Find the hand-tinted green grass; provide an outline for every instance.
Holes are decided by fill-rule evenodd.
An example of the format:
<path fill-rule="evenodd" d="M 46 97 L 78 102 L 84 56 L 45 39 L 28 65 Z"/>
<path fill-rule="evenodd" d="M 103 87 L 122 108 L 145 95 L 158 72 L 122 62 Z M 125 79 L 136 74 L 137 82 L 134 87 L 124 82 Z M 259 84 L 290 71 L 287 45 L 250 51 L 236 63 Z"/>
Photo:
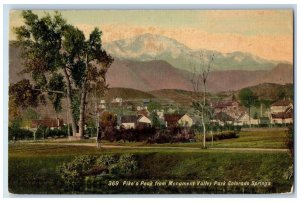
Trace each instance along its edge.
<path fill-rule="evenodd" d="M 246 191 L 246 193 L 277 193 L 288 192 L 292 184 L 292 179 L 286 179 L 288 168 L 292 165 L 292 161 L 287 152 L 268 152 L 232 151 L 177 149 L 163 149 L 159 148 L 155 149 L 122 149 L 118 148 L 104 149 L 100 150 L 94 147 L 86 146 L 75 146 L 47 144 L 14 144 L 9 147 L 9 190 L 13 193 L 54 193 L 58 194 L 63 193 L 71 193 L 65 190 L 56 172 L 56 167 L 64 162 L 71 161 L 75 156 L 84 154 L 101 155 L 105 153 L 133 153 L 137 156 L 139 164 L 138 172 L 132 173 L 131 179 L 156 180 L 171 179 L 188 180 L 192 179 L 209 180 L 235 180 L 244 181 L 248 180 L 263 181 L 270 181 L 274 184 L 269 189 L 255 189 Z M 143 189 L 142 190 L 134 189 L 94 190 L 92 193 L 199 193 L 222 193 L 222 190 L 182 189 Z M 230 191 L 225 191 L 225 193 L 241 193 L 241 190 Z M 92 192 L 83 190 L 81 193 L 91 193 Z"/>

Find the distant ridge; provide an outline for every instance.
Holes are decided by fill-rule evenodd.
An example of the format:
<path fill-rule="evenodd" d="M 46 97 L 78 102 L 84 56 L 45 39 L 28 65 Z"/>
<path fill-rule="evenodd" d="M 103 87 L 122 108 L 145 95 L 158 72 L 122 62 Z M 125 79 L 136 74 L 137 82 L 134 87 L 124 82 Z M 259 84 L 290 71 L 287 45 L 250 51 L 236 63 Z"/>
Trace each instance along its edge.
<path fill-rule="evenodd" d="M 187 71 L 177 69 L 165 61 L 156 61 L 142 62 L 126 60 L 115 60 L 111 68 L 108 70 L 107 81 L 111 87 L 122 87 L 131 88 L 144 91 L 150 91 L 164 89 L 180 89 L 190 91 L 194 90 L 191 83 L 192 74 Z M 275 68 L 269 71 L 262 71 L 264 70 L 254 71 L 233 70 L 227 71 L 215 71 L 210 73 L 207 85 L 210 92 L 219 92 L 233 90 L 237 90 L 249 86 L 253 86 L 262 83 L 275 83 L 280 84 L 293 83 L 293 67 L 288 64 L 278 64 Z"/>
<path fill-rule="evenodd" d="M 167 62 L 162 60 L 144 61 L 137 61 L 116 58 L 108 72 L 107 77 L 107 82 L 110 87 L 116 87 L 129 88 L 144 91 L 151 91 L 163 89 L 180 89 L 189 91 L 193 90 L 191 82 L 192 75 L 191 72 L 175 68 Z M 293 66 L 289 64 L 281 63 L 272 68 L 271 70 L 260 70 L 254 71 L 238 70 L 218 71 L 214 70 L 209 74 L 208 81 L 208 90 L 211 92 L 218 92 L 234 90 L 238 90 L 245 87 L 257 85 L 261 83 L 273 83 L 282 84 L 293 83 Z M 29 78 L 29 75 L 25 74 L 18 74 L 23 68 L 19 53 L 19 49 L 10 44 L 9 55 L 9 83 L 15 83 L 24 78 Z"/>

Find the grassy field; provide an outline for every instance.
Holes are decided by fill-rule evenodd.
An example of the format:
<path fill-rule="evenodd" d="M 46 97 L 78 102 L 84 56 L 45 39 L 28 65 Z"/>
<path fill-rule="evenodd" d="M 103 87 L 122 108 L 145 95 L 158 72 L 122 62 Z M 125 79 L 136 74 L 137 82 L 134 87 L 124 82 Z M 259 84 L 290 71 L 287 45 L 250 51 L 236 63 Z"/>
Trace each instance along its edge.
<path fill-rule="evenodd" d="M 292 165 L 292 161 L 287 152 L 268 152 L 212 150 L 195 150 L 151 148 L 152 149 L 140 148 L 110 148 L 98 149 L 94 147 L 86 146 L 76 146 L 53 144 L 16 143 L 9 145 L 9 189 L 11 193 L 21 193 L 42 194 L 49 193 L 53 194 L 76 193 L 88 193 L 92 194 L 109 193 L 279 193 L 289 191 L 292 184 L 292 179 L 287 179 L 288 169 Z M 56 171 L 57 166 L 70 161 L 76 156 L 86 154 L 99 156 L 105 154 L 113 154 L 118 154 L 131 153 L 135 155 L 138 161 L 138 170 L 130 175 L 128 179 L 145 180 L 197 180 L 220 181 L 269 181 L 273 184 L 268 187 L 250 187 L 246 188 L 236 187 L 218 187 L 218 186 L 194 188 L 178 187 L 165 188 L 157 187 L 140 187 L 136 188 L 112 187 L 98 187 L 88 188 L 83 184 L 80 190 L 70 190 L 65 188 Z M 124 180 L 117 177 L 115 180 Z"/>

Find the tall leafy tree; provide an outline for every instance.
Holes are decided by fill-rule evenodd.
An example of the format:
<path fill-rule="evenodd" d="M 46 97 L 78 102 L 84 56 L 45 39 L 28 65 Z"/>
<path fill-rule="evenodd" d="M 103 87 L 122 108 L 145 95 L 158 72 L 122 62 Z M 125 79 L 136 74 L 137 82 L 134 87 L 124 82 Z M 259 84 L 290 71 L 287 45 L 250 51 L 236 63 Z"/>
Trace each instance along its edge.
<path fill-rule="evenodd" d="M 82 31 L 66 22 L 57 11 L 52 17 L 48 14 L 42 18 L 30 11 L 24 11 L 22 14 L 25 25 L 15 28 L 15 32 L 17 36 L 17 44 L 21 49 L 21 55 L 23 59 L 24 69 L 22 72 L 31 74 L 34 85 L 29 84 L 27 87 L 31 85 L 31 89 L 39 95 L 28 96 L 34 98 L 46 92 L 56 111 L 61 111 L 61 99 L 65 96 L 68 102 L 68 109 L 71 119 L 73 136 L 77 134 L 77 119 L 79 119 L 79 136 L 83 138 L 86 114 L 87 98 L 91 89 L 95 89 L 99 95 L 107 88 L 105 76 L 108 69 L 113 62 L 113 58 L 102 49 L 102 43 L 101 39 L 102 33 L 97 27 L 92 31 L 87 40 Z"/>

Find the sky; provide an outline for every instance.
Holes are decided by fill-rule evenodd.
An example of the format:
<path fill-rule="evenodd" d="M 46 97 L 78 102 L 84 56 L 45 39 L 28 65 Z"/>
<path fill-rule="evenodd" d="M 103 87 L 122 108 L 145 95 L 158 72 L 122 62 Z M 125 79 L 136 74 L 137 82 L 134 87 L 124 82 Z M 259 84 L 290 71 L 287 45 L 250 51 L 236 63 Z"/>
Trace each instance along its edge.
<path fill-rule="evenodd" d="M 131 37 L 148 33 L 157 34 L 172 38 L 180 42 L 193 49 L 206 49 L 219 51 L 225 53 L 237 51 L 248 52 L 266 59 L 293 62 L 293 14 L 292 10 L 60 10 L 62 16 L 66 19 L 68 23 L 72 24 L 83 30 L 86 35 L 95 27 L 100 28 L 103 32 L 103 43 Z M 23 24 L 20 10 L 12 10 L 10 13 L 10 40 L 14 40 L 15 38 L 12 28 Z M 52 11 L 38 11 L 33 11 L 42 17 L 47 12 L 54 12 Z"/>

